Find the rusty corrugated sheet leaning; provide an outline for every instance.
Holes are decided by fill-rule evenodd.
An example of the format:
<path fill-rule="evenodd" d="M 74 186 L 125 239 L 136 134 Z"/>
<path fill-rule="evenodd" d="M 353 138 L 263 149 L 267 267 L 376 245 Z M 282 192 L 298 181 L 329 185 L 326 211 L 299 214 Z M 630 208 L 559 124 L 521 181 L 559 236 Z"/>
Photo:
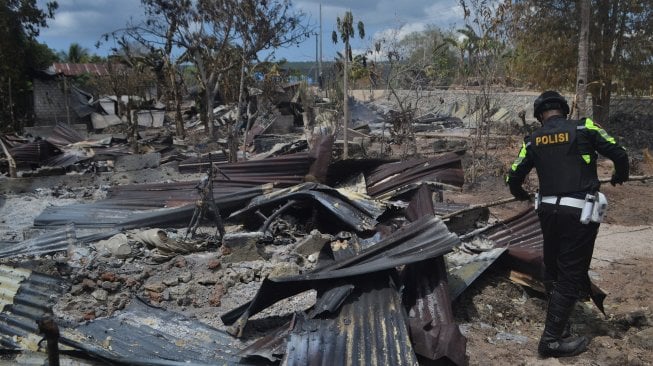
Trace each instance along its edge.
<path fill-rule="evenodd" d="M 450 291 L 447 279 L 447 270 L 443 255 L 418 262 L 408 264 L 401 273 L 402 281 L 405 288 L 404 293 L 404 304 L 408 309 L 408 317 L 410 333 L 414 348 L 420 360 L 420 364 L 431 365 L 446 363 L 452 363 L 456 365 L 467 365 L 466 346 L 466 339 L 461 333 L 454 319 L 451 302 Z M 431 190 L 424 184 L 420 189 L 416 191 L 406 211 L 409 220 L 416 221 L 423 217 L 431 215 L 434 211 Z"/>

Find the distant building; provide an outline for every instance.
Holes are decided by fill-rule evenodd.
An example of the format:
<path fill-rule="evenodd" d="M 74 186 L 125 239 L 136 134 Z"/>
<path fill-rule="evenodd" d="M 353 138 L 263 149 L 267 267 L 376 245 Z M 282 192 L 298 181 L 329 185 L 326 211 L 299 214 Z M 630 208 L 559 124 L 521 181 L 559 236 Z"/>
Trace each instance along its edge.
<path fill-rule="evenodd" d="M 95 110 L 89 104 L 92 96 L 76 87 L 73 82 L 74 78 L 84 75 L 105 76 L 110 72 L 105 64 L 89 64 L 55 63 L 46 69 L 39 71 L 33 81 L 34 113 L 35 119 L 33 123 L 37 126 L 45 126 L 54 125 L 58 122 L 73 124 L 78 123 L 88 123 L 90 114 Z"/>

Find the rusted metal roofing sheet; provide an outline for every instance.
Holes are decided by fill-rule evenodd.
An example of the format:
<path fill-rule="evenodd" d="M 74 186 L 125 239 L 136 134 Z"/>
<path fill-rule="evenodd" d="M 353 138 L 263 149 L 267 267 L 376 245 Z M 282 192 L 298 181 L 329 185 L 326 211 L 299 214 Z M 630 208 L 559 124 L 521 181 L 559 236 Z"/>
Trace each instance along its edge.
<path fill-rule="evenodd" d="M 18 165 L 25 165 L 29 164 L 36 165 L 40 165 L 54 157 L 61 154 L 61 150 L 56 147 L 47 141 L 41 140 L 35 140 L 37 141 L 30 142 L 16 146 L 16 147 L 9 149 L 9 152 Z"/>
<path fill-rule="evenodd" d="M 53 65 L 47 70 L 53 72 L 56 74 L 61 74 L 65 76 L 79 76 L 85 74 L 90 74 L 102 76 L 109 74 L 106 64 L 78 63 L 53 63 Z"/>
<path fill-rule="evenodd" d="M 380 166 L 376 169 L 366 176 L 368 194 L 374 197 L 395 189 L 404 185 L 417 182 L 428 181 L 434 181 L 460 187 L 464 184 L 464 174 L 462 168 L 461 158 L 458 154 L 450 153 L 431 159 L 416 159 L 400 162 L 389 163 Z"/>
<path fill-rule="evenodd" d="M 496 247 L 519 248 L 529 248 L 541 251 L 543 240 L 541 228 L 538 217 L 535 211 L 531 207 L 502 222 L 497 224 L 492 228 L 486 231 L 484 235 L 487 239 L 494 241 Z"/>
<path fill-rule="evenodd" d="M 284 278 L 265 279 L 253 300 L 223 315 L 221 320 L 228 325 L 235 323 L 229 333 L 240 335 L 249 317 L 282 299 L 315 287 L 322 281 L 330 282 L 334 279 L 352 277 L 382 271 L 403 265 L 443 255 L 459 242 L 458 237 L 448 231 L 445 225 L 440 219 L 431 216 L 421 218 L 414 222 L 401 228 L 386 238 L 374 245 L 365 249 L 359 255 L 317 269 L 311 273 Z"/>
<path fill-rule="evenodd" d="M 210 161 L 214 164 L 224 164 L 228 162 L 228 158 L 224 152 L 216 152 L 218 153 L 213 153 L 209 156 L 208 154 L 198 157 L 194 157 L 183 160 L 179 162 L 178 167 L 178 171 L 185 174 L 198 173 L 204 173 L 208 171 L 209 163 Z"/>
<path fill-rule="evenodd" d="M 308 172 L 314 159 L 306 152 L 294 153 L 296 154 L 285 155 L 259 160 L 250 160 L 233 163 L 227 163 L 215 164 L 220 172 L 214 176 L 221 180 L 229 180 L 253 182 L 258 184 L 271 183 L 278 183 L 288 185 L 292 185 L 301 183 Z"/>
<path fill-rule="evenodd" d="M 160 225 L 160 227 L 182 227 L 187 225 L 192 216 L 195 206 L 193 202 L 199 199 L 199 194 L 191 198 L 190 193 L 188 197 L 184 199 L 177 197 L 173 200 L 168 201 L 165 196 L 157 199 L 155 194 L 151 196 L 144 195 L 140 199 L 125 197 L 119 199 L 114 197 L 109 199 L 87 204 L 76 204 L 64 206 L 50 206 L 34 219 L 34 226 L 58 226 L 72 223 L 79 227 L 94 228 L 117 228 L 128 229 L 149 226 Z M 260 186 L 253 188 L 226 191 L 214 190 L 216 204 L 219 208 L 222 214 L 227 214 L 246 205 L 252 198 L 264 193 L 271 187 L 268 186 Z M 142 191 L 131 191 L 131 194 L 137 194 Z M 165 207 L 174 202 L 173 208 Z"/>
<path fill-rule="evenodd" d="M 42 339 L 38 329 L 37 321 L 47 314 L 52 312 L 51 309 L 59 295 L 65 292 L 65 282 L 61 279 L 37 273 L 27 269 L 3 265 L 0 266 L 0 348 L 11 350 L 30 350 L 35 351 L 39 350 L 39 343 Z"/>
<path fill-rule="evenodd" d="M 542 252 L 543 239 L 539 220 L 535 212 L 531 207 L 504 221 L 496 224 L 491 228 L 485 231 L 482 236 L 485 238 L 494 242 L 496 248 L 507 248 L 510 259 L 508 264 L 515 270 L 541 278 L 544 272 L 544 268 Z"/>
<path fill-rule="evenodd" d="M 283 364 L 291 366 L 322 365 L 417 365 L 417 359 L 413 350 L 398 290 L 392 285 L 388 273 L 379 273 L 357 281 L 357 290 L 343 305 L 338 313 L 325 318 L 308 319 L 300 315 L 296 316 L 293 329 L 289 337 Z"/>
<path fill-rule="evenodd" d="M 466 354 L 466 341 L 454 319 L 451 303 L 450 291 L 448 285 L 446 267 L 443 256 L 407 265 L 403 277 L 405 306 L 409 307 L 408 314 L 410 336 L 415 350 L 423 364 L 441 364 L 468 365 Z"/>
<path fill-rule="evenodd" d="M 73 329 L 67 328 L 62 331 L 60 342 L 66 345 L 82 351 L 92 357 L 107 362 L 128 365 L 237 365 L 241 364 L 238 354 L 244 346 L 224 332 L 206 325 L 195 319 L 190 319 L 176 313 L 150 306 L 135 298 L 127 308 L 111 317 L 98 319 L 80 325 Z"/>
<path fill-rule="evenodd" d="M 333 145 L 335 137 L 331 134 L 318 134 L 313 136 L 313 142 L 312 140 L 313 147 L 309 153 L 314 160 L 311 166 L 308 174 L 314 178 L 317 182 L 326 183 L 329 166 L 331 162 Z"/>
<path fill-rule="evenodd" d="M 197 190 L 198 182 L 194 181 L 182 182 L 124 185 L 110 187 L 107 193 L 107 200 L 121 206 L 125 206 L 162 207 L 173 207 L 182 206 L 197 201 L 200 197 Z M 247 201 L 257 195 L 270 192 L 275 187 L 271 184 L 260 184 L 247 181 L 224 181 L 214 180 L 213 191 L 216 203 L 220 202 L 223 206 L 218 206 L 222 213 L 224 205 L 226 211 L 242 207 L 248 202 L 243 202 L 242 196 L 246 196 Z"/>
<path fill-rule="evenodd" d="M 451 303 L 450 291 L 447 276 L 447 269 L 443 255 L 418 262 L 407 264 L 401 274 L 404 291 L 404 304 L 408 309 L 408 321 L 411 339 L 415 350 L 422 364 L 444 364 L 467 365 L 468 361 L 466 355 L 466 339 L 461 333 L 454 319 Z M 415 193 L 406 210 L 408 220 L 415 221 L 433 214 L 434 208 L 430 189 L 427 185 L 423 185 Z"/>

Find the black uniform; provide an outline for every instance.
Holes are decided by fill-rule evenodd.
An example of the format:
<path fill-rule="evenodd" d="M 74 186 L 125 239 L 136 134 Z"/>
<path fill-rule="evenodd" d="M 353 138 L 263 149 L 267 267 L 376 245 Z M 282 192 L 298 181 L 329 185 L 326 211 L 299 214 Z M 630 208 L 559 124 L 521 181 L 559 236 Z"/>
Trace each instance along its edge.
<path fill-rule="evenodd" d="M 547 279 L 555 282 L 555 291 L 566 298 L 574 301 L 589 292 L 588 271 L 599 224 L 591 222 L 587 224 L 580 223 L 581 208 L 568 205 L 560 204 L 560 198 L 566 197 L 584 200 L 586 193 L 596 193 L 600 186 L 596 170 L 598 153 L 612 160 L 615 167 L 613 184 L 627 181 L 629 172 L 628 156 L 625 150 L 599 126 L 589 119 L 567 120 L 561 116 L 554 116 L 544 122 L 543 126 L 526 138 L 507 178 L 511 193 L 519 199 L 528 199 L 529 195 L 522 187 L 522 183 L 534 166 L 539 179 L 539 194 L 548 198 L 555 197 L 557 203 L 541 203 L 538 212 L 544 239 L 544 261 Z"/>

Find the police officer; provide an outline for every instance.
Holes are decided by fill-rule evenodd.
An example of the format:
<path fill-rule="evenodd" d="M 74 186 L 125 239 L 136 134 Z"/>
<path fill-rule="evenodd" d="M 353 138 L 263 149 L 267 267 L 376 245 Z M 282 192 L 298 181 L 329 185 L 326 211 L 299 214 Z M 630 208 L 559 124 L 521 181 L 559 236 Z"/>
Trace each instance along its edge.
<path fill-rule="evenodd" d="M 522 187 L 524 180 L 534 166 L 537 172 L 541 202 L 538 208 L 538 214 L 543 234 L 543 254 L 545 269 L 545 279 L 554 283 L 550 294 L 544 331 L 539 342 L 538 351 L 542 357 L 558 357 L 572 356 L 585 352 L 589 340 L 585 337 L 566 337 L 562 336 L 576 301 L 589 293 L 590 284 L 588 271 L 599 226 L 598 222 L 580 223 L 580 215 L 588 194 L 595 195 L 601 187 L 597 176 L 597 152 L 613 161 L 615 170 L 611 179 L 612 186 L 627 181 L 629 174 L 629 161 L 626 151 L 604 130 L 590 119 L 566 120 L 569 109 L 567 101 L 556 91 L 545 91 L 534 101 L 534 117 L 543 125 L 525 138 L 518 156 L 512 165 L 507 178 L 507 183 L 513 196 L 520 200 L 527 200 L 531 197 Z"/>

